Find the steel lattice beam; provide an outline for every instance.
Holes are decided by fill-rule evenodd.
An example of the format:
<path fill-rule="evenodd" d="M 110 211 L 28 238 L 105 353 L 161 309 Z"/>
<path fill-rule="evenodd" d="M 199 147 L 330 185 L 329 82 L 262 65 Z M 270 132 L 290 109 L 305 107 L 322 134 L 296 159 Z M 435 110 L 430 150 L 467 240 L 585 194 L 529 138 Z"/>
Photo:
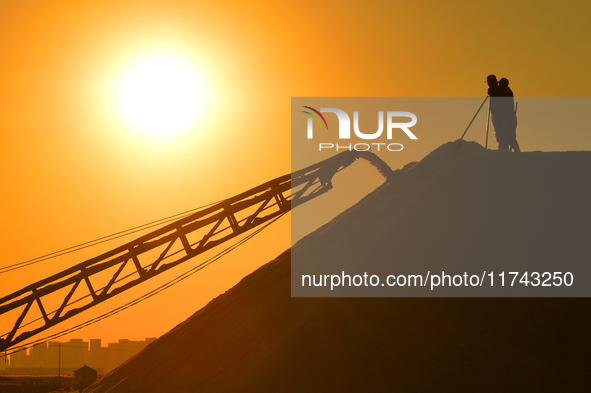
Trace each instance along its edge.
<path fill-rule="evenodd" d="M 0 299 L 0 316 L 24 306 L 13 325 L 12 330 L 0 340 L 0 352 L 5 350 L 120 293 L 125 291 L 235 237 L 244 233 L 332 189 L 331 179 L 334 174 L 360 157 L 368 160 L 386 176 L 391 173 L 390 167 L 370 152 L 345 152 L 304 169 L 278 178 L 187 216 L 114 249 L 28 286 Z M 34 304 L 39 308 L 43 321 L 42 326 L 17 334 Z M 57 309 L 48 313 L 41 298 L 71 286 Z M 72 296 L 80 286 L 86 286 L 91 298 L 87 303 L 64 312 L 68 306 L 73 304 Z M 117 269 L 103 288 L 93 288 L 91 277 L 109 269 Z M 117 285 L 124 268 L 132 265 L 138 275 L 121 285 Z M 159 247 L 164 247 L 164 251 L 149 263 L 140 264 L 139 257 Z M 191 244 L 186 236 L 203 228 L 209 228 L 204 235 Z M 239 221 L 236 215 L 249 209 L 254 211 Z M 174 245 L 181 245 L 182 249 L 171 253 Z M 229 223 L 228 227 L 221 227 L 224 222 Z"/>

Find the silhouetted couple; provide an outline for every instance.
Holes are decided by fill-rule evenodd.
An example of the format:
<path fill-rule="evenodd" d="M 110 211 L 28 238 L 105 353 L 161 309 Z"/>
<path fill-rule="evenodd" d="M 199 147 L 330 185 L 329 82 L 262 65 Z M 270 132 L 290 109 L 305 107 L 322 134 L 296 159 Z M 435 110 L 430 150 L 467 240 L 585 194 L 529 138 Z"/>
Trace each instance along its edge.
<path fill-rule="evenodd" d="M 510 148 L 516 152 L 521 152 L 516 138 L 516 131 L 517 123 L 516 110 L 514 104 L 513 92 L 509 87 L 509 79 L 503 78 L 498 81 L 495 75 L 488 75 L 487 82 L 489 86 L 488 93 L 490 97 L 490 110 L 497 141 L 499 144 L 499 150 L 508 150 Z"/>

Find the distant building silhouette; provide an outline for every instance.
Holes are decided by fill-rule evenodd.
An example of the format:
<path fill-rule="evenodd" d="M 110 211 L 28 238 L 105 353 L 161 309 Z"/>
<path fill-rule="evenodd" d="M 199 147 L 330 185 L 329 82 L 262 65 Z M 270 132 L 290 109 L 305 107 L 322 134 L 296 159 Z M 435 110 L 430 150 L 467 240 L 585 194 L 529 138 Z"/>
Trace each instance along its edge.
<path fill-rule="evenodd" d="M 102 375 L 117 367 L 131 357 L 138 353 L 150 343 L 156 340 L 156 338 L 148 338 L 143 341 L 134 341 L 126 339 L 121 339 L 116 343 L 108 343 L 107 347 L 102 347 L 102 339 L 91 339 L 89 343 L 79 339 L 72 339 L 68 342 L 60 343 L 53 341 L 43 343 L 36 345 L 29 350 L 23 350 L 9 355 L 9 361 L 0 366 L 0 373 L 9 374 L 36 375 L 50 375 L 57 374 L 60 358 L 60 346 L 61 348 L 61 375 L 74 375 L 75 370 L 86 365 Z"/>
<path fill-rule="evenodd" d="M 80 392 L 82 392 L 89 386 L 96 381 L 98 375 L 96 370 L 91 368 L 86 365 L 74 371 L 74 374 L 80 385 Z"/>

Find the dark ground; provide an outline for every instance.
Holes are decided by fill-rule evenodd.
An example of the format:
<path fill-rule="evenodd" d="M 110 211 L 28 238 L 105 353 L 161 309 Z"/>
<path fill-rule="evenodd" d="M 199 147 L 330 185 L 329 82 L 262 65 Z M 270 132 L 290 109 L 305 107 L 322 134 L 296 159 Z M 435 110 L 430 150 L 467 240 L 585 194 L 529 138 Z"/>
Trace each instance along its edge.
<path fill-rule="evenodd" d="M 71 392 L 78 392 L 78 381 L 71 376 L 62 376 L 58 383 L 58 376 L 22 376 L 0 375 L 0 393 L 49 393 L 62 391 Z"/>

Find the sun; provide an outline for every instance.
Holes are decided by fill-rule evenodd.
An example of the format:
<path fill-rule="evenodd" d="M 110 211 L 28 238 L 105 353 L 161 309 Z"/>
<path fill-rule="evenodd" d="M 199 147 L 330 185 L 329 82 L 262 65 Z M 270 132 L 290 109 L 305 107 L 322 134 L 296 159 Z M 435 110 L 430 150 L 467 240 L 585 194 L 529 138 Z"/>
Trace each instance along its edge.
<path fill-rule="evenodd" d="M 187 63 L 175 58 L 161 56 L 146 59 L 133 66 L 122 80 L 119 90 L 119 99 L 122 110 L 126 118 L 143 131 L 156 135 L 170 135 L 182 130 L 193 124 L 204 103 L 204 88 L 196 70 Z"/>

